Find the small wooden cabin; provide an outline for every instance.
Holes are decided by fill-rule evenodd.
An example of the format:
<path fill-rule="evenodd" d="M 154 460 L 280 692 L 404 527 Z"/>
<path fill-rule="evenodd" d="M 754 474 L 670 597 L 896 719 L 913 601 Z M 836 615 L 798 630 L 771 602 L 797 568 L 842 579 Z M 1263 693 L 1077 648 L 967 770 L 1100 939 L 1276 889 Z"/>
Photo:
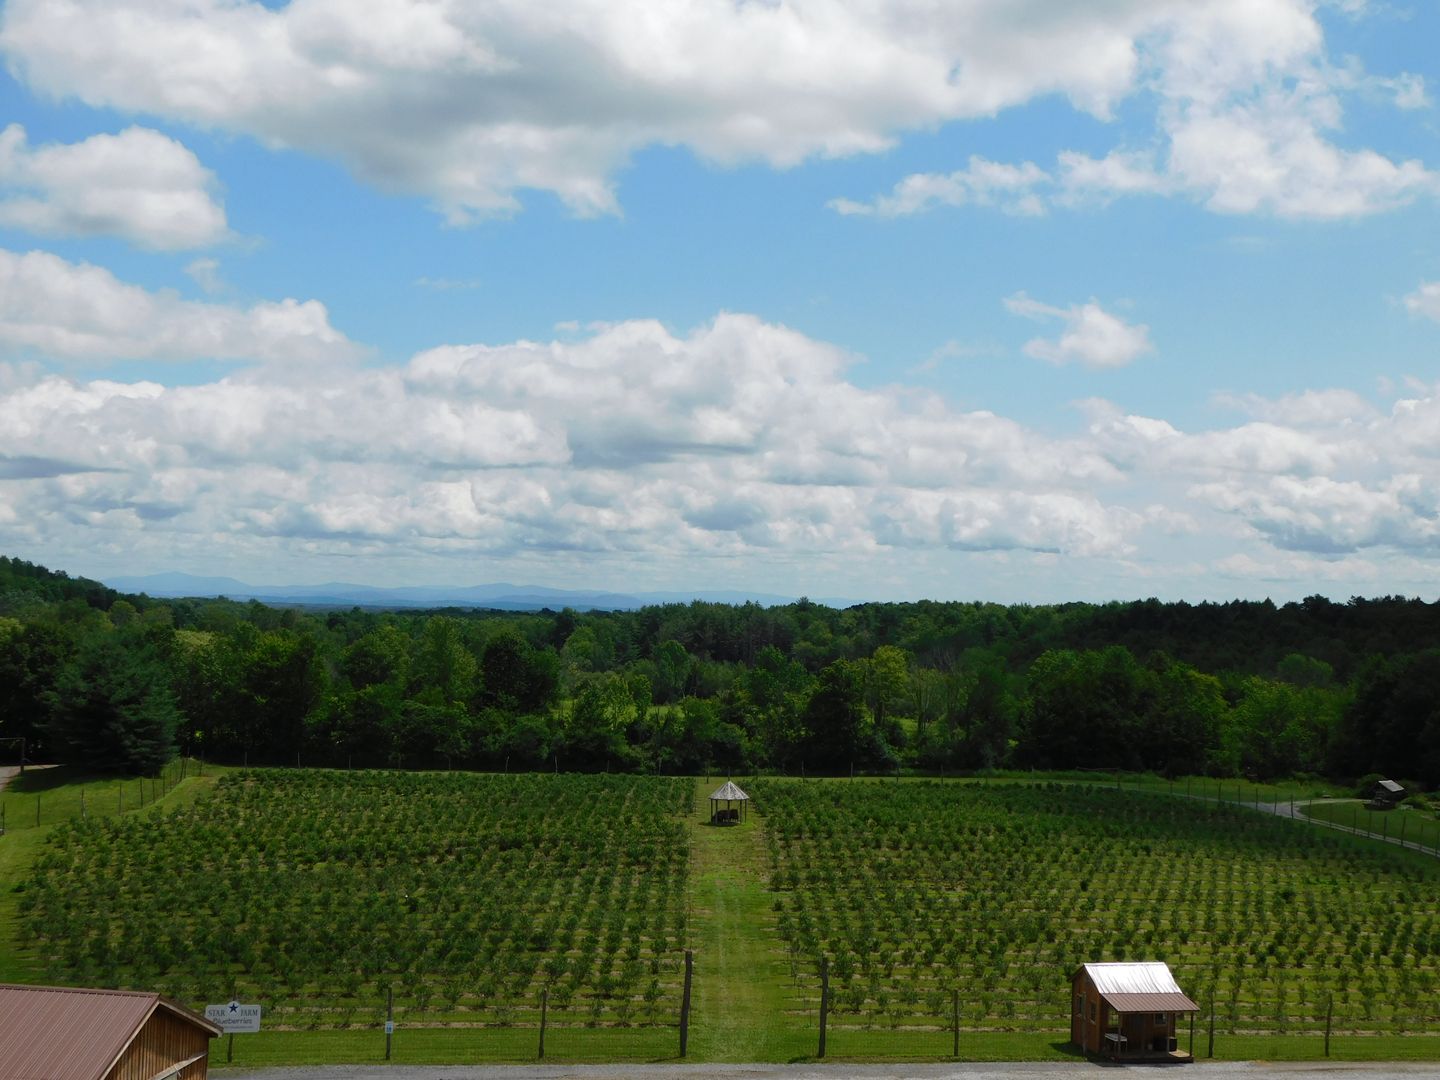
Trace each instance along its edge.
<path fill-rule="evenodd" d="M 216 1024 L 156 993 L 0 984 L 0 1076 L 65 1080 L 206 1080 L 210 1039 L 223 1033 Z"/>
<path fill-rule="evenodd" d="M 1406 796 L 1406 789 L 1396 781 L 1385 779 L 1376 781 L 1371 791 L 1368 808 L 1376 810 L 1387 810 L 1394 809 Z"/>
<path fill-rule="evenodd" d="M 1161 962 L 1083 964 L 1072 976 L 1072 1041 L 1086 1052 L 1121 1060 L 1191 1061 L 1191 1054 L 1178 1048 L 1178 1016 L 1199 1012 L 1198 1005 L 1180 990 L 1167 965 Z"/>

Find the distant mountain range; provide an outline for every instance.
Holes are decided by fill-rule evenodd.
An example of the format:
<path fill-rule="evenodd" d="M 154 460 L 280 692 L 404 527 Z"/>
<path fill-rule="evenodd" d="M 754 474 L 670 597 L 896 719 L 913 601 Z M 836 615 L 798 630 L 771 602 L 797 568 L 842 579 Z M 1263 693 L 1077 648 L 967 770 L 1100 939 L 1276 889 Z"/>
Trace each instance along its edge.
<path fill-rule="evenodd" d="M 144 593 L 155 598 L 216 597 L 289 605 L 322 607 L 417 608 L 461 607 L 527 611 L 531 610 L 572 608 L 578 610 L 629 610 L 651 605 L 688 602 L 695 600 L 731 604 L 753 602 L 766 606 L 790 604 L 795 598 L 736 590 L 656 591 L 621 593 L 556 589 L 542 586 L 499 583 L 469 586 L 407 586 L 387 588 L 348 583 L 301 585 L 254 586 L 230 577 L 203 577 L 173 571 L 154 575 L 106 578 L 103 584 L 126 593 Z M 829 598 L 814 601 L 832 607 L 850 607 L 855 601 Z"/>

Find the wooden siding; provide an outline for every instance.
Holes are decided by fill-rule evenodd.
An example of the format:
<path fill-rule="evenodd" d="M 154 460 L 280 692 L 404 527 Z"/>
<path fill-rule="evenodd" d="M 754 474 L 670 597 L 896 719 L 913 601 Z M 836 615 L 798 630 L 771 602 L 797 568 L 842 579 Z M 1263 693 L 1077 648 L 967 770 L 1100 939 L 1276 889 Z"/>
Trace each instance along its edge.
<path fill-rule="evenodd" d="M 1111 1030 L 1127 1037 L 1126 1052 L 1132 1054 L 1154 1052 L 1156 1038 L 1167 1040 L 1161 1049 L 1168 1045 L 1168 1040 L 1178 1034 L 1175 1013 L 1116 1013 L 1102 998 L 1093 981 L 1082 969 L 1072 981 L 1072 996 L 1071 1041 L 1088 1053 L 1105 1054 L 1110 1051 L 1104 1042 L 1104 1035 Z"/>
<path fill-rule="evenodd" d="M 1103 1001 L 1093 982 L 1082 970 L 1075 978 L 1072 987 L 1072 1041 L 1089 1053 L 1100 1053 L 1104 1034 L 1109 1022 L 1109 1008 Z"/>
<path fill-rule="evenodd" d="M 203 1056 L 182 1072 L 180 1080 L 206 1080 L 210 1037 L 207 1031 L 175 1015 L 162 1006 L 155 1010 L 106 1076 L 104 1080 L 152 1080 L 167 1069 L 198 1054 Z"/>

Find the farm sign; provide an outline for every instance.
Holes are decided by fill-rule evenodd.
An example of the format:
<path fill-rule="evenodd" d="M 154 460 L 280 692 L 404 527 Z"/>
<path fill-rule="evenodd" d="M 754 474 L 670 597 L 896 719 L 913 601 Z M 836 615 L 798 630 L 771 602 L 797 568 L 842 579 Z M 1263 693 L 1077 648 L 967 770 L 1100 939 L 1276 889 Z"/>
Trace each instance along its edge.
<path fill-rule="evenodd" d="M 226 1034 L 244 1033 L 256 1033 L 260 1032 L 261 1006 L 257 1004 L 243 1004 L 236 1001 L 232 1001 L 226 1004 L 208 1005 L 205 1010 L 205 1018 L 220 1026 Z"/>

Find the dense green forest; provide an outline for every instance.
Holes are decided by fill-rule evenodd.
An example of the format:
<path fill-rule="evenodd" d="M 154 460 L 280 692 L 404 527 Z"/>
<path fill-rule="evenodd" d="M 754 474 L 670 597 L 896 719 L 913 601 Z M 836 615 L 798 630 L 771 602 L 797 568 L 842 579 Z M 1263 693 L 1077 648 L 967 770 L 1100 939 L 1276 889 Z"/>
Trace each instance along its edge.
<path fill-rule="evenodd" d="M 803 600 L 780 608 L 695 602 L 622 612 L 313 611 L 220 600 L 162 600 L 128 595 L 16 559 L 0 558 L 0 761 L 24 736 L 30 755 L 119 770 L 154 770 L 177 752 L 234 762 L 660 771 L 753 770 L 844 772 L 848 770 L 1032 768 L 1123 769 L 1265 778 L 1309 772 L 1350 779 L 1373 772 L 1440 785 L 1440 605 L 1402 598 L 1187 604 L 1146 601 L 1032 606 L 935 602 L 864 604 L 840 611 Z"/>

